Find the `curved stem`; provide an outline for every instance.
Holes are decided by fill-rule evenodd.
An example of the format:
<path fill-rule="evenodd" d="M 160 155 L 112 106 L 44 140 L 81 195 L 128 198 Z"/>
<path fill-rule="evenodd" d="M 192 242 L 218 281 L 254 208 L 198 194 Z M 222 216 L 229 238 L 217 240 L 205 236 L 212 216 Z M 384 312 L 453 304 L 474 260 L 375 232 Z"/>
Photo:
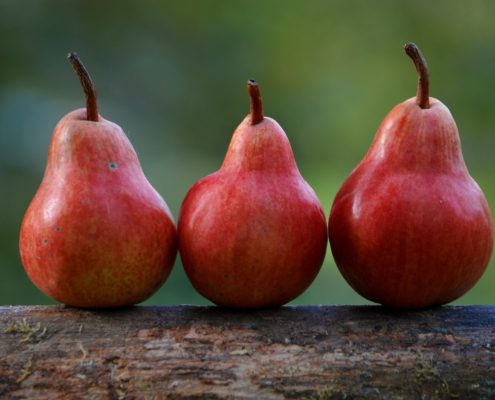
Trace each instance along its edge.
<path fill-rule="evenodd" d="M 89 74 L 81 61 L 76 53 L 70 52 L 67 57 L 78 77 L 83 88 L 86 99 L 87 120 L 96 122 L 99 120 L 97 106 L 97 98 L 96 89 L 94 84 Z"/>
<path fill-rule="evenodd" d="M 262 102 L 260 90 L 258 84 L 255 80 L 250 79 L 247 83 L 247 88 L 250 98 L 250 105 L 251 125 L 255 125 L 261 122 L 264 118 Z"/>
<path fill-rule="evenodd" d="M 413 43 L 407 43 L 404 47 L 406 53 L 413 61 L 415 65 L 419 77 L 418 81 L 417 96 L 417 103 L 422 109 L 426 109 L 430 107 L 429 100 L 429 73 L 427 64 L 425 59 L 422 53 L 418 47 Z"/>

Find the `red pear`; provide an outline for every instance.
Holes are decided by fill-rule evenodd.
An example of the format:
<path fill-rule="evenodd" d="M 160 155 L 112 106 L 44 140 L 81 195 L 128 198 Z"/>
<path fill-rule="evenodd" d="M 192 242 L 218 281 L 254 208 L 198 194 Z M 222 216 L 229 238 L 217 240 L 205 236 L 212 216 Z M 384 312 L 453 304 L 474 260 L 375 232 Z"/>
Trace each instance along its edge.
<path fill-rule="evenodd" d="M 146 179 L 134 149 L 121 128 L 98 115 L 95 88 L 86 70 L 76 55 L 72 52 L 68 58 L 79 77 L 86 95 L 86 109 L 78 109 L 66 115 L 57 125 L 52 136 L 45 173 L 41 184 L 24 217 L 20 235 L 20 253 L 25 270 L 32 281 L 42 292 L 58 301 L 69 305 L 88 308 L 118 307 L 135 304 L 145 300 L 161 286 L 171 271 L 177 252 L 176 228 L 167 205 Z"/>
<path fill-rule="evenodd" d="M 259 89 L 256 82 L 248 80 L 248 89 L 251 99 L 251 112 L 238 127 L 234 133 L 223 164 L 218 171 L 202 179 L 190 189 L 181 207 L 178 226 L 180 255 L 187 275 L 198 292 L 218 305 L 239 308 L 258 308 L 279 306 L 293 300 L 309 286 L 319 271 L 325 256 L 327 238 L 325 217 L 320 203 L 314 192 L 302 177 L 297 167 L 288 138 L 277 122 L 270 118 L 264 117 Z"/>
<path fill-rule="evenodd" d="M 492 252 L 493 230 L 489 206 L 480 188 L 469 174 L 463 159 L 457 127 L 447 107 L 436 99 L 429 97 L 429 80 L 426 62 L 415 44 L 406 44 L 405 50 L 415 63 L 419 75 L 418 96 L 396 106 L 384 119 L 367 154 L 346 180 L 334 200 L 329 221 L 329 240 L 336 263 L 347 282 L 360 294 L 371 301 L 397 308 L 415 309 L 444 304 L 459 298 L 479 280 L 486 268 Z"/>

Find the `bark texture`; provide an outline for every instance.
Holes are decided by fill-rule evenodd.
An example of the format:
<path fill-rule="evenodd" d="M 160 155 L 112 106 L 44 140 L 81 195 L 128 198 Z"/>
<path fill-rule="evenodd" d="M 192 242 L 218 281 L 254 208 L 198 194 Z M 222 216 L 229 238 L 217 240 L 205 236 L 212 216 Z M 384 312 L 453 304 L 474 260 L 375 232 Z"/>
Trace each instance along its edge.
<path fill-rule="evenodd" d="M 495 399 L 495 306 L 446 307 L 417 312 L 397 312 L 374 306 L 331 306 L 287 307 L 268 311 L 237 312 L 211 307 L 136 307 L 113 311 L 86 311 L 62 306 L 44 307 L 0 307 L 0 399 L 179 399 L 282 399 L 287 398 L 320 399 Z"/>

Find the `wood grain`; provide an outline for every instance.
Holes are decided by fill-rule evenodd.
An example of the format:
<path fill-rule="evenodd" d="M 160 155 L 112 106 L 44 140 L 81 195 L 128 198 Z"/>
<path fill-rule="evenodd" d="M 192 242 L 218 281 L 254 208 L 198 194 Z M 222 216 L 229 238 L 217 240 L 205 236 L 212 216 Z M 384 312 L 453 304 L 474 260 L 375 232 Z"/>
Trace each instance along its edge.
<path fill-rule="evenodd" d="M 397 312 L 374 306 L 332 306 L 288 307 L 265 311 L 237 312 L 211 307 L 136 307 L 115 311 L 85 311 L 62 306 L 44 307 L 0 307 L 0 398 L 13 399 L 231 399 L 282 399 L 287 398 L 320 399 L 495 399 L 495 306 L 446 307 L 417 312 Z"/>

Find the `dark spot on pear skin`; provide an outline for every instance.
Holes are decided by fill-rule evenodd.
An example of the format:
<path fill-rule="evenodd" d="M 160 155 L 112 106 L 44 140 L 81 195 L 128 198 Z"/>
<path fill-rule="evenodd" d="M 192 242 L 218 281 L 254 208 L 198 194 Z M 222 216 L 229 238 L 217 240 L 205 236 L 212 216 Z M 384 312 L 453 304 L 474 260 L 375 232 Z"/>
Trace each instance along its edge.
<path fill-rule="evenodd" d="M 46 246 L 48 243 L 48 238 L 45 238 L 43 241 L 43 242 Z"/>
<path fill-rule="evenodd" d="M 61 228 L 60 226 L 57 226 L 55 229 L 56 232 L 60 232 Z"/>
<path fill-rule="evenodd" d="M 113 171 L 117 170 L 118 168 L 118 164 L 114 162 L 110 162 L 107 164 L 109 169 Z"/>

